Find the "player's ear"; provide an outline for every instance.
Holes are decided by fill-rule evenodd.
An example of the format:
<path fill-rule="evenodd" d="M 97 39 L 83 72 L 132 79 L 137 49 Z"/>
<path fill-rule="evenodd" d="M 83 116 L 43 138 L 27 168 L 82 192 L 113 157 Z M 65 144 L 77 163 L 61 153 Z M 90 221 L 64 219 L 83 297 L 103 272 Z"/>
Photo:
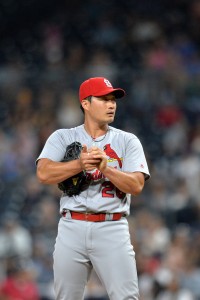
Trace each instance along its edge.
<path fill-rule="evenodd" d="M 90 102 L 89 103 L 88 99 L 83 99 L 81 103 L 82 106 L 84 110 L 87 110 L 89 106 Z"/>

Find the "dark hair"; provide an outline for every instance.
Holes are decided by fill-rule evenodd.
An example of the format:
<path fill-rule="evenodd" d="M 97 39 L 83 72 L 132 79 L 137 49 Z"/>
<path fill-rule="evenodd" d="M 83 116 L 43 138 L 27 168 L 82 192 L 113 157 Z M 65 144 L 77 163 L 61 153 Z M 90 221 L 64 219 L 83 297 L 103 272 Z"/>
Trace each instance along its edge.
<path fill-rule="evenodd" d="M 88 96 L 86 99 L 91 103 L 92 96 Z M 80 105 L 80 109 L 81 109 L 84 114 L 85 112 L 83 108 L 82 105 Z"/>

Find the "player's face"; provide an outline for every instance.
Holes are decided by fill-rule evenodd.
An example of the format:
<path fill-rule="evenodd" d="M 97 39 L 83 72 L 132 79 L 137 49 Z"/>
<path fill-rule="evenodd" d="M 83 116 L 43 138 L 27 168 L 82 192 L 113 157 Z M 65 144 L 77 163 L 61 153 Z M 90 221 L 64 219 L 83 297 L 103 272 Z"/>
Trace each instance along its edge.
<path fill-rule="evenodd" d="M 101 123 L 106 123 L 108 124 L 114 121 L 115 114 L 116 110 L 116 100 L 115 96 L 112 93 L 107 95 L 99 97 L 92 97 L 89 110 L 89 113 L 91 117 L 97 119 L 95 120 Z"/>

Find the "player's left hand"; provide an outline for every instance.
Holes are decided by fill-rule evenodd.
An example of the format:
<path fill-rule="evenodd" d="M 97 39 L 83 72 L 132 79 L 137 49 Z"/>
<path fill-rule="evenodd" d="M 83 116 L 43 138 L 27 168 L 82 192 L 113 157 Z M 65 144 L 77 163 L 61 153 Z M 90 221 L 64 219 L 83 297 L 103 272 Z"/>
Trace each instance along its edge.
<path fill-rule="evenodd" d="M 88 150 L 86 145 L 83 145 L 80 157 L 80 163 L 83 170 L 87 171 L 91 171 L 97 168 L 97 165 L 101 162 L 100 159 L 94 157 L 92 153 L 92 148 Z"/>
<path fill-rule="evenodd" d="M 102 172 L 103 173 L 107 167 L 107 156 L 105 152 L 99 148 L 97 147 L 92 147 L 90 150 L 90 155 L 95 159 L 99 159 L 100 161 L 96 166 L 96 168 Z"/>

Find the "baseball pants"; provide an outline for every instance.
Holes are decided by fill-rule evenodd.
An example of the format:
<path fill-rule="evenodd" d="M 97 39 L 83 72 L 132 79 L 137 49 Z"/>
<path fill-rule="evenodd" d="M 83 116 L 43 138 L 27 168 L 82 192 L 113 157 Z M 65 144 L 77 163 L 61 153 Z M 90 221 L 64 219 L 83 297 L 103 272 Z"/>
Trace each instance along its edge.
<path fill-rule="evenodd" d="M 139 298 L 137 273 L 136 269 L 135 254 L 130 241 L 129 227 L 127 219 L 123 218 L 118 221 L 92 222 L 73 220 L 66 217 L 62 217 L 59 222 L 58 227 L 58 234 L 56 239 L 55 248 L 53 255 L 54 259 L 54 284 L 56 300 L 80 300 L 84 299 L 84 293 L 85 287 L 89 279 L 92 268 L 93 268 L 104 286 L 111 300 L 138 300 Z"/>

